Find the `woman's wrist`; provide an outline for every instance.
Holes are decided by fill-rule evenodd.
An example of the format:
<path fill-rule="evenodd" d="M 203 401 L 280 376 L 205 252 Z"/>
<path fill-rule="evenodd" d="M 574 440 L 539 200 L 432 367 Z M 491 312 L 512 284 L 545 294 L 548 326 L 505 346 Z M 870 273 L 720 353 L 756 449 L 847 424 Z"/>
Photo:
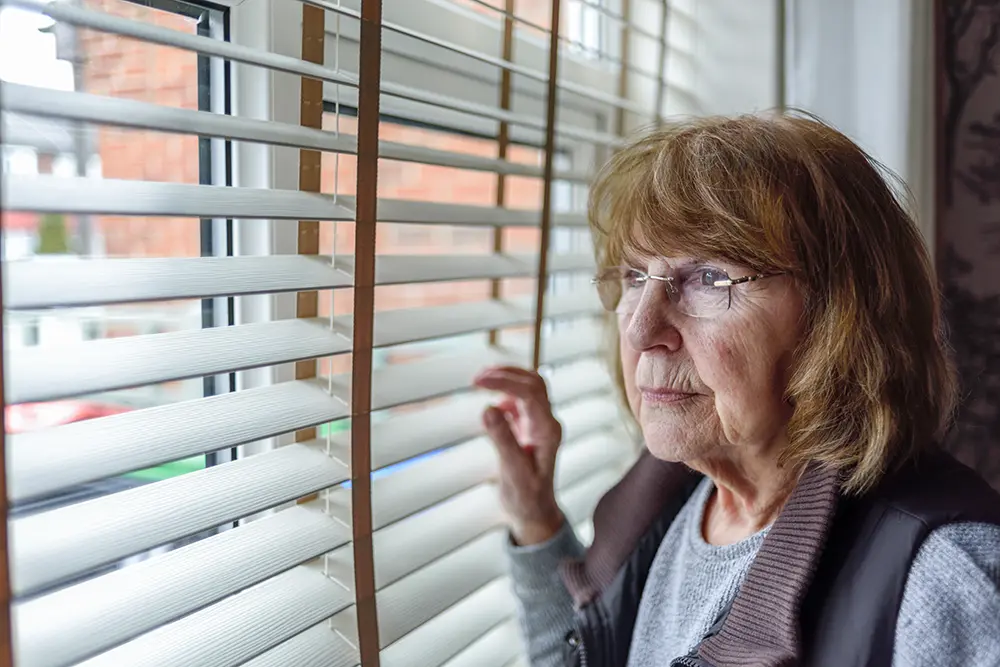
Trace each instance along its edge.
<path fill-rule="evenodd" d="M 558 511 L 553 516 L 538 520 L 515 522 L 510 528 L 512 540 L 519 546 L 526 547 L 545 542 L 551 539 L 561 530 L 565 522 L 565 517 Z"/>

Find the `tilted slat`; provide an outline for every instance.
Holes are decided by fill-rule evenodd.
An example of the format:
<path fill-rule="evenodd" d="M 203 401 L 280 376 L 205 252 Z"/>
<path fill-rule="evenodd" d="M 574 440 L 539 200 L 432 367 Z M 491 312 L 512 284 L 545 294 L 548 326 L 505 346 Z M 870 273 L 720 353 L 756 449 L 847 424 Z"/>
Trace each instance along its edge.
<path fill-rule="evenodd" d="M 441 667 L 503 667 L 511 660 L 519 655 L 524 644 L 516 619 L 510 619 L 496 626 L 447 662 Z"/>
<path fill-rule="evenodd" d="M 173 541 L 335 485 L 349 478 L 345 466 L 321 452 L 300 443 L 133 489 L 17 519 L 10 522 L 11 550 L 11 586 L 16 595 L 30 594 L 76 575 L 153 547 Z"/>
<path fill-rule="evenodd" d="M 635 450 L 627 434 L 620 429 L 593 433 L 561 448 L 557 461 L 556 475 L 557 485 L 561 488 L 570 486 L 592 475 L 609 469 L 620 470 L 621 462 L 631 456 Z"/>
<path fill-rule="evenodd" d="M 244 663 L 243 667 L 352 667 L 360 662 L 358 650 L 331 628 L 328 622 L 325 621 L 297 635 L 248 662 Z"/>
<path fill-rule="evenodd" d="M 39 116 L 131 128 L 264 143 L 272 145 L 348 153 L 356 153 L 356 140 L 354 136 L 289 124 L 160 105 L 117 97 L 62 91 L 31 86 L 4 83 L 4 106 L 6 110 Z M 213 44 L 227 44 L 213 39 Z"/>
<path fill-rule="evenodd" d="M 383 222 L 431 224 L 536 227 L 540 225 L 541 212 L 537 210 L 523 210 L 495 207 L 464 205 L 393 199 L 380 199 L 378 203 L 378 220 Z M 584 227 L 588 224 L 586 215 L 577 213 L 557 213 L 552 216 L 552 224 L 556 226 Z M 355 201 L 353 197 L 341 196 L 337 201 L 353 210 Z"/>
<path fill-rule="evenodd" d="M 473 280 L 492 278 L 532 277 L 536 275 L 538 259 L 532 255 L 510 254 L 485 254 L 481 255 L 376 255 L 376 284 L 403 284 L 434 281 Z M 549 258 L 549 272 L 588 271 L 593 269 L 594 263 L 592 254 L 577 253 L 573 254 L 552 254 Z"/>
<path fill-rule="evenodd" d="M 41 346 L 22 350 L 8 360 L 6 390 L 8 403 L 36 402 L 215 374 L 350 352 L 351 344 L 346 335 L 330 329 L 318 320 L 313 321 L 298 319 L 89 341 L 57 347 Z"/>
<path fill-rule="evenodd" d="M 214 38 L 176 31 L 144 22 L 130 20 L 100 12 L 65 4 L 54 4 L 39 0 L 3 0 L 3 5 L 39 12 L 63 23 L 133 38 L 147 42 L 178 48 L 210 56 L 217 56 L 231 61 L 261 66 L 273 70 L 356 87 L 359 83 L 356 75 L 341 72 L 295 58 L 259 50 Z"/>
<path fill-rule="evenodd" d="M 472 645 L 516 611 L 515 602 L 507 579 L 501 578 L 487 584 L 428 621 L 384 650 L 381 655 L 381 663 L 387 667 L 422 667 L 441 664 Z M 471 663 L 481 667 L 490 663 Z M 519 642 L 513 648 L 518 648 Z"/>
<path fill-rule="evenodd" d="M 61 489 L 195 455 L 227 448 L 346 417 L 348 413 L 346 403 L 331 396 L 315 382 L 297 381 L 177 403 L 55 427 L 7 437 L 7 493 L 10 501 L 23 501 L 51 494 Z"/>
<path fill-rule="evenodd" d="M 46 3 L 42 0 L 2 0 L 5 5 L 39 12 L 61 22 L 208 55 L 337 84 L 357 87 L 359 78 L 355 74 L 332 69 L 291 57 L 263 51 L 204 36 L 194 35 L 68 5 Z M 500 108 L 475 103 L 384 80 L 380 86 L 382 93 L 523 126 L 545 129 L 544 120 L 534 116 L 517 114 Z M 617 135 L 576 127 L 560 126 L 555 130 L 562 136 L 610 146 L 621 146 L 625 141 Z"/>
<path fill-rule="evenodd" d="M 60 213 L 79 213 L 97 215 L 304 220 L 333 220 L 350 221 L 354 219 L 353 208 L 347 208 L 328 195 L 287 190 L 241 188 L 142 181 L 48 176 L 25 176 L 7 175 L 2 194 L 2 207 L 7 210 Z"/>
<path fill-rule="evenodd" d="M 373 526 L 377 530 L 483 483 L 494 477 L 497 471 L 496 455 L 493 446 L 486 437 L 482 436 L 414 462 L 387 475 L 375 478 L 372 483 L 372 498 Z M 342 488 L 333 492 L 335 496 L 342 496 L 345 503 L 348 492 Z M 564 475 L 557 481 L 562 482 L 564 478 L 575 482 L 573 475 Z M 575 444 L 573 440 L 568 440 L 564 447 L 570 448 Z M 595 437 L 592 433 L 586 437 Z"/>
<path fill-rule="evenodd" d="M 490 397 L 482 393 L 451 396 L 445 403 L 422 406 L 420 410 L 393 415 L 386 419 L 375 420 L 372 424 L 372 467 L 376 470 L 428 452 L 474 438 L 482 433 L 481 413 L 490 402 Z M 344 445 L 349 442 L 350 433 L 336 433 L 333 438 Z"/>
<path fill-rule="evenodd" d="M 380 640 L 382 647 L 388 646 L 465 597 L 494 580 L 503 576 L 506 568 L 502 546 L 507 534 L 504 530 L 497 530 L 483 536 L 377 593 Z"/>
<path fill-rule="evenodd" d="M 496 473 L 496 456 L 490 443 L 484 436 L 412 463 L 385 476 L 375 478 L 372 483 L 372 501 L 373 527 L 377 530 L 485 482 Z M 343 490 L 337 489 L 334 495 L 346 495 Z"/>
<path fill-rule="evenodd" d="M 381 589 L 467 543 L 502 524 L 503 518 L 496 489 L 491 486 L 480 486 L 446 500 L 427 510 L 377 531 L 373 535 L 376 583 L 376 587 Z"/>
<path fill-rule="evenodd" d="M 55 307 L 77 307 L 94 305 L 341 288 L 351 287 L 354 262 L 351 256 L 272 255 L 268 256 L 177 258 L 138 258 L 116 259 L 64 257 L 50 258 L 42 256 L 7 262 L 5 285 L 5 307 L 9 309 L 37 309 Z M 533 276 L 537 269 L 537 259 L 531 255 L 377 255 L 376 284 L 383 285 L 458 280 L 471 280 Z M 594 261 L 589 254 L 556 254 L 549 257 L 550 272 L 591 270 Z"/>
<path fill-rule="evenodd" d="M 36 116 L 123 127 L 213 137 L 356 155 L 356 136 L 282 123 L 165 106 L 121 98 L 47 89 L 27 85 L 5 83 L 4 109 Z M 380 141 L 379 156 L 389 159 L 518 176 L 542 178 L 544 170 L 539 166 L 440 150 L 394 142 Z M 553 176 L 558 180 L 586 183 L 592 178 L 590 172 L 568 169 L 556 169 Z"/>
<path fill-rule="evenodd" d="M 374 325 L 374 346 L 379 347 L 388 346 L 482 331 L 533 324 L 535 316 L 534 304 L 528 299 L 516 298 L 507 300 L 496 300 L 462 303 L 452 305 L 390 310 L 376 313 Z M 596 298 L 589 293 L 581 294 L 570 293 L 549 299 L 546 305 L 546 316 L 552 318 L 564 318 L 595 313 Z M 350 318 L 344 318 L 342 330 L 348 331 Z"/>
<path fill-rule="evenodd" d="M 545 118 L 540 115 L 521 114 L 496 107 L 467 101 L 463 99 L 397 83 L 383 80 L 379 90 L 384 94 L 414 101 L 512 124 L 541 130 L 545 130 Z M 596 144 L 617 147 L 625 145 L 625 139 L 619 135 L 572 126 L 557 124 L 554 131 L 557 135 Z"/>
<path fill-rule="evenodd" d="M 529 164 L 452 152 L 405 144 L 382 141 L 379 146 L 379 157 L 396 160 L 509 175 L 541 178 L 543 174 L 542 167 Z M 554 179 L 586 184 L 594 177 L 589 171 L 556 168 L 553 175 Z"/>
<path fill-rule="evenodd" d="M 606 470 L 590 476 L 557 494 L 557 499 L 569 522 L 574 525 L 591 518 L 598 502 L 607 491 L 618 482 L 624 471 L 624 463 L 623 470 Z"/>
<path fill-rule="evenodd" d="M 518 64 L 498 57 L 420 32 L 404 26 L 384 21 L 382 25 L 383 29 L 392 31 L 497 67 L 505 69 L 515 74 L 543 83 L 548 82 L 548 73 Z M 571 92 L 646 116 L 651 115 L 648 107 L 624 98 L 600 92 L 592 87 L 587 87 L 568 81 L 558 81 L 557 86 L 562 89 Z M 319 6 L 339 14 L 361 19 L 356 10 L 325 0 L 302 0 L 307 4 Z M 640 34 L 645 34 L 659 41 L 660 37 L 652 33 L 647 33 L 640 27 L 634 25 L 631 29 Z"/>
<path fill-rule="evenodd" d="M 373 409 L 377 410 L 431 399 L 469 388 L 475 375 L 487 366 L 500 364 L 525 366 L 529 360 L 523 350 L 471 345 L 459 355 L 433 356 L 425 360 L 390 366 L 373 373 Z M 595 363 L 580 362 L 559 371 L 553 375 L 553 395 L 558 401 L 598 391 L 611 385 L 603 364 Z M 349 395 L 349 376 L 334 376 L 333 385 L 338 395 Z M 554 346 L 550 358 L 542 360 L 553 363 L 561 362 L 559 349 Z"/>
<path fill-rule="evenodd" d="M 351 534 L 346 527 L 321 513 L 301 507 L 292 507 L 277 514 L 222 533 L 103 576 L 15 605 L 13 613 L 18 662 L 39 667 L 54 667 L 83 660 L 268 579 L 348 542 Z"/>
<path fill-rule="evenodd" d="M 319 571 L 309 566 L 300 566 L 287 572 L 175 622 L 152 631 L 130 642 L 82 663 L 78 667 L 162 667 L 168 665 L 188 665 L 202 667 L 237 667 L 306 630 L 348 606 L 353 600 L 353 593 L 328 579 Z"/>
<path fill-rule="evenodd" d="M 5 307 L 11 309 L 70 307 L 180 299 L 342 288 L 352 286 L 352 274 L 330 265 L 329 258 L 300 255 L 275 255 L 271 256 L 119 259 L 65 258 L 51 259 L 39 257 L 29 260 L 11 261 L 6 264 Z"/>
<path fill-rule="evenodd" d="M 374 322 L 374 346 L 381 347 L 508 327 L 532 323 L 534 318 L 532 309 L 521 304 L 492 300 L 451 305 L 391 310 L 377 313 Z"/>
<path fill-rule="evenodd" d="M 389 466 L 425 453 L 478 437 L 483 433 L 482 412 L 496 398 L 484 393 L 452 396 L 445 403 L 426 406 L 417 411 L 403 413 L 372 423 L 372 469 Z M 600 396 L 556 406 L 555 416 L 562 423 L 564 440 L 571 440 L 591 432 L 610 428 L 621 423 L 616 402 L 612 396 Z M 349 446 L 350 432 L 335 433 L 332 440 L 342 447 Z"/>
<path fill-rule="evenodd" d="M 548 365 L 559 365 L 590 357 L 601 356 L 608 343 L 604 330 L 591 316 L 568 324 L 542 337 L 542 363 Z M 533 342 L 533 334 L 516 331 L 501 331 L 500 341 L 503 347 L 526 359 L 530 359 Z"/>

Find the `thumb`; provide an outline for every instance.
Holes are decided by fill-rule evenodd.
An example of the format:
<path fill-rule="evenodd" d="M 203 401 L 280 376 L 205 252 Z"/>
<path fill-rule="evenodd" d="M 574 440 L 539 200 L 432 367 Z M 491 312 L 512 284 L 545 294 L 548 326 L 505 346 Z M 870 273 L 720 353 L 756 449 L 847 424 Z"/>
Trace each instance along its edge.
<path fill-rule="evenodd" d="M 502 466 L 511 468 L 518 472 L 526 472 L 529 466 L 528 453 L 523 450 L 512 431 L 509 423 L 503 412 L 495 407 L 489 407 L 484 413 L 483 421 L 488 435 L 493 442 L 497 451 Z"/>

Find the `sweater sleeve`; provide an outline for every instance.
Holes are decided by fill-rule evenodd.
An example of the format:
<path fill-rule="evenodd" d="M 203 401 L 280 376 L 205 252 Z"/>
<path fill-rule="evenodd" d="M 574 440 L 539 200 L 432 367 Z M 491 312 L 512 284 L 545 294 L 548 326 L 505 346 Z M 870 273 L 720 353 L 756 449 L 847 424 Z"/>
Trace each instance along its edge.
<path fill-rule="evenodd" d="M 574 610 L 572 600 L 559 575 L 558 566 L 563 560 L 582 557 L 584 549 L 567 521 L 556 535 L 543 543 L 522 547 L 514 545 L 512 541 L 508 541 L 508 559 L 513 588 L 518 604 L 520 625 L 527 644 L 527 649 L 532 667 L 562 667 L 565 635 L 572 629 L 574 621 Z"/>
<path fill-rule="evenodd" d="M 894 667 L 994 667 L 1000 664 L 1000 527 L 987 524 L 961 523 L 940 527 L 928 536 L 911 565 L 898 617 L 893 663 Z"/>

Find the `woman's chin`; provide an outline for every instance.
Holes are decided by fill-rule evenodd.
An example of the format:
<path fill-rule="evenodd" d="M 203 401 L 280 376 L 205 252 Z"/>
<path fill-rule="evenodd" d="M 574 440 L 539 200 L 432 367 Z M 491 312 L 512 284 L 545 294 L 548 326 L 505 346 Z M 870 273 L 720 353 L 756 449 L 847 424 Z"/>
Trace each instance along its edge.
<path fill-rule="evenodd" d="M 684 462 L 701 458 L 717 444 L 706 433 L 706 425 L 704 421 L 698 425 L 675 424 L 667 425 L 660 422 L 648 424 L 642 424 L 642 431 L 646 447 L 656 458 L 669 462 Z"/>

